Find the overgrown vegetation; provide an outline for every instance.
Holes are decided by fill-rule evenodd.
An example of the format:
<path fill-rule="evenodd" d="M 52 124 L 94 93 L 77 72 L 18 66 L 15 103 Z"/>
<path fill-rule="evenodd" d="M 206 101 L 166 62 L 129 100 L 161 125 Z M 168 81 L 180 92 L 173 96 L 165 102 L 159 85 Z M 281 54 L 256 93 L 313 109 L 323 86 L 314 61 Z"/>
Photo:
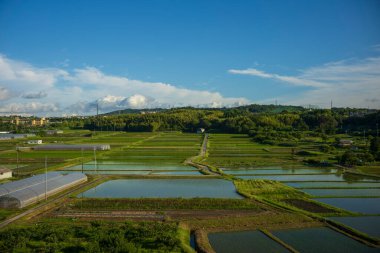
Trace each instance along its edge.
<path fill-rule="evenodd" d="M 76 200 L 72 208 L 77 209 L 100 210 L 182 210 L 238 210 L 238 209 L 242 210 L 251 209 L 256 210 L 260 209 L 258 205 L 254 201 L 246 199 L 223 199 L 201 198 L 186 199 L 180 198 L 158 199 L 142 198 L 140 199 L 80 199 Z"/>
<path fill-rule="evenodd" d="M 3 252 L 179 252 L 183 251 L 181 247 L 181 243 L 178 237 L 178 227 L 176 223 L 151 222 L 131 222 L 117 223 L 94 221 L 88 224 L 84 223 L 70 222 L 61 222 L 57 224 L 51 223 L 39 223 L 34 225 L 15 227 L 1 231 L 0 236 L 0 251 Z"/>

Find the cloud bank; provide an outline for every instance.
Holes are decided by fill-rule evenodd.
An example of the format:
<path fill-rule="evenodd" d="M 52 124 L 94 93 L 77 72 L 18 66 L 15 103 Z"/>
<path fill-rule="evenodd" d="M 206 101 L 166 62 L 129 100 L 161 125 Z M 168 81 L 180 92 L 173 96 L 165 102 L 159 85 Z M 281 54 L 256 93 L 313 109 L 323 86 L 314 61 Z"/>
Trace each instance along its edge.
<path fill-rule="evenodd" d="M 240 70 L 234 69 L 227 70 L 230 74 L 255 76 L 260 78 L 271 79 L 291 85 L 308 87 L 309 89 L 299 97 L 293 97 L 289 94 L 281 99 L 288 104 L 301 105 L 307 105 L 311 104 L 326 107 L 330 105 L 329 101 L 333 100 L 335 106 L 346 107 L 368 107 L 380 109 L 380 101 L 376 98 L 380 97 L 380 57 L 370 57 L 363 59 L 354 59 L 328 63 L 323 65 L 302 70 L 299 75 L 291 76 L 275 74 L 252 68 Z"/>
<path fill-rule="evenodd" d="M 248 104 L 249 100 L 245 98 L 225 97 L 218 92 L 181 88 L 174 85 L 158 82 L 148 82 L 130 79 L 126 77 L 114 75 L 109 75 L 94 67 L 79 68 L 71 70 L 56 68 L 39 68 L 27 63 L 10 59 L 0 53 L 0 100 L 0 113 L 36 113 L 53 115 L 70 114 L 93 114 L 98 106 L 101 112 L 130 108 L 139 109 L 160 107 L 165 108 L 183 106 L 210 107 L 227 107 Z M 26 103 L 25 99 L 38 99 L 38 102 Z"/>

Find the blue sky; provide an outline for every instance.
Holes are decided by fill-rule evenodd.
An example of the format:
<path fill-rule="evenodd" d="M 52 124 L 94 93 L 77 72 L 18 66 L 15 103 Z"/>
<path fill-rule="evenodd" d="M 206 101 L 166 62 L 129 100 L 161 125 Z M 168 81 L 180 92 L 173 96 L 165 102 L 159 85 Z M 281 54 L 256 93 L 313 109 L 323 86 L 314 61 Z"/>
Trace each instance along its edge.
<path fill-rule="evenodd" d="M 183 106 L 187 105 L 209 107 L 232 106 L 250 103 L 272 103 L 276 100 L 282 104 L 329 106 L 331 98 L 336 106 L 380 108 L 380 0 L 353 0 L 233 1 L 211 0 L 197 1 L 163 0 L 147 1 L 89 1 L 0 0 L 0 113 L 24 113 L 53 115 L 94 113 L 94 102 L 98 101 L 102 111 L 126 108 L 142 108 Z"/>

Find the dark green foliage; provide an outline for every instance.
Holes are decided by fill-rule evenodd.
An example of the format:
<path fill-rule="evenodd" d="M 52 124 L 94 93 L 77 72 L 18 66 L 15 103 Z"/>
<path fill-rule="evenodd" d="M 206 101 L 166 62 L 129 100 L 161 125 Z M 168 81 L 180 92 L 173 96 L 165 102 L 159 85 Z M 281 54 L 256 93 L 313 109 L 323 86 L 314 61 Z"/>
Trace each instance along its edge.
<path fill-rule="evenodd" d="M 320 151 L 325 153 L 329 153 L 335 150 L 334 146 L 326 144 L 324 144 L 319 147 Z"/>
<path fill-rule="evenodd" d="M 103 210 L 183 210 L 224 210 L 247 209 L 259 209 L 256 203 L 245 199 L 221 199 L 201 198 L 185 199 L 181 198 L 157 199 L 149 199 L 93 199 L 77 200 L 73 208 L 78 209 Z"/>
<path fill-rule="evenodd" d="M 371 139 L 371 143 L 369 149 L 372 154 L 375 158 L 375 159 L 380 161 L 380 138 L 378 137 Z"/>
<path fill-rule="evenodd" d="M 150 252 L 156 250 L 164 252 L 175 251 L 180 252 L 180 242 L 177 236 L 177 225 L 173 223 L 151 222 L 133 223 L 129 222 L 123 223 L 110 223 L 93 221 L 89 224 L 75 225 L 67 223 L 59 224 L 38 224 L 31 226 L 16 228 L 10 228 L 0 233 L 0 252 Z"/>
<path fill-rule="evenodd" d="M 339 163 L 342 165 L 349 166 L 353 166 L 358 164 L 359 162 L 359 158 L 358 160 L 357 154 L 351 151 L 346 151 L 343 155 L 338 158 Z"/>

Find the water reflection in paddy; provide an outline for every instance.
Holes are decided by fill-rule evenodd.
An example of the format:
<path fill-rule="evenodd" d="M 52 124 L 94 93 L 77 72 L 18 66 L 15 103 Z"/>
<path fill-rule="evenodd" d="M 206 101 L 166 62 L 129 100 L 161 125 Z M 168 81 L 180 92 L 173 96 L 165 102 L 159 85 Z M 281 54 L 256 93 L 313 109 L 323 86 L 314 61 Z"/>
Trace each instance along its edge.
<path fill-rule="evenodd" d="M 282 230 L 271 232 L 276 236 L 300 252 L 320 253 L 319 252 L 345 253 L 370 252 L 379 252 L 379 250 L 368 246 L 350 238 L 342 234 L 328 228 L 324 227 L 314 228 L 292 229 Z"/>
<path fill-rule="evenodd" d="M 263 252 L 261 253 L 290 252 L 285 248 L 276 242 L 268 237 L 260 231 L 242 231 L 240 232 L 228 232 L 212 233 L 208 234 L 209 241 L 214 250 L 218 253 L 229 253 L 233 252 L 240 253 Z"/>
<path fill-rule="evenodd" d="M 191 170 L 187 171 L 183 170 L 185 171 L 153 171 L 149 174 L 152 175 L 191 175 L 203 175 L 197 170 Z"/>
<path fill-rule="evenodd" d="M 380 189 L 372 188 L 374 189 L 302 189 L 300 190 L 314 196 L 380 196 Z M 379 200 L 380 202 L 380 197 Z"/>
<path fill-rule="evenodd" d="M 316 198 L 315 200 L 340 208 L 345 209 L 349 211 L 358 212 L 366 214 L 380 214 L 380 198 Z"/>
<path fill-rule="evenodd" d="M 297 174 L 311 174 L 332 173 L 336 173 L 337 169 L 249 169 L 229 170 L 226 169 L 222 171 L 227 174 L 236 175 L 249 174 L 254 175 L 258 175 L 279 174 L 288 175 Z"/>
<path fill-rule="evenodd" d="M 83 167 L 84 170 L 194 170 L 195 168 L 190 166 L 174 165 L 161 165 L 143 164 L 139 164 L 117 163 L 113 163 L 109 162 L 111 163 L 101 163 L 97 164 L 89 163 L 84 164 Z M 69 167 L 65 168 L 65 170 L 82 170 L 82 165 L 76 165 Z"/>
<path fill-rule="evenodd" d="M 121 179 L 119 180 L 114 180 L 108 181 L 83 193 L 83 197 L 126 198 L 187 198 L 201 197 L 220 198 L 244 198 L 237 193 L 232 182 L 230 181 L 219 179 Z"/>
<path fill-rule="evenodd" d="M 330 217 L 328 218 L 338 222 L 339 222 L 358 230 L 368 234 L 369 235 L 375 237 L 379 237 L 380 239 L 380 216 L 360 216 L 358 217 Z"/>
<path fill-rule="evenodd" d="M 324 188 L 359 188 L 363 187 L 374 188 L 380 188 L 380 182 L 365 182 L 367 183 L 355 182 L 346 181 L 338 182 L 325 182 L 321 181 L 319 182 L 286 182 L 285 184 L 292 187 L 299 188 L 319 188 L 317 187 Z"/>
<path fill-rule="evenodd" d="M 368 177 L 363 177 L 351 175 L 341 174 L 317 174 L 313 175 L 314 174 L 310 175 L 257 175 L 241 176 L 237 176 L 238 178 L 245 179 L 264 179 L 282 181 L 336 181 L 345 181 L 376 182 L 376 179 Z"/>

